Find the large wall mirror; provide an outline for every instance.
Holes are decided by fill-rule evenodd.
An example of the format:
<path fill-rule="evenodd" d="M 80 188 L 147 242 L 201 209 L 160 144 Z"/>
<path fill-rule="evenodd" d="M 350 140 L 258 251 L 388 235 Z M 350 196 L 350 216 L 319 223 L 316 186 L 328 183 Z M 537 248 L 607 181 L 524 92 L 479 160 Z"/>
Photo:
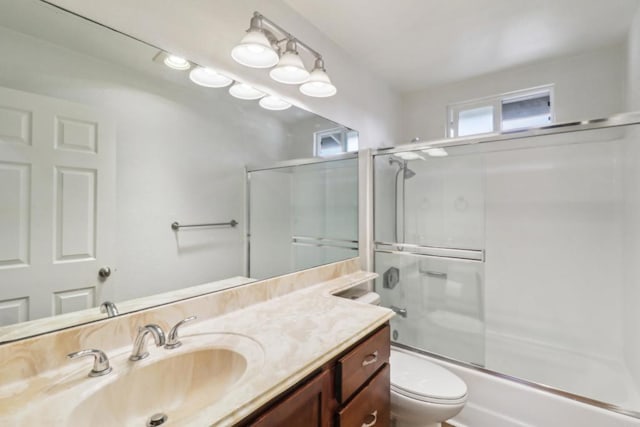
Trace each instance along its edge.
<path fill-rule="evenodd" d="M 103 301 L 113 301 L 122 313 L 337 260 L 357 256 L 357 159 L 348 154 L 324 161 L 294 161 L 314 154 L 314 135 L 354 138 L 354 130 L 295 107 L 280 111 L 264 110 L 257 101 L 236 100 L 228 91 L 195 85 L 187 72 L 165 67 L 166 52 L 37 0 L 0 2 L 0 343 L 108 316 L 99 310 Z M 249 221 L 254 224 L 255 246 L 248 240 Z M 279 226 L 267 227 L 274 214 Z M 278 252 L 268 249 L 280 244 Z"/>

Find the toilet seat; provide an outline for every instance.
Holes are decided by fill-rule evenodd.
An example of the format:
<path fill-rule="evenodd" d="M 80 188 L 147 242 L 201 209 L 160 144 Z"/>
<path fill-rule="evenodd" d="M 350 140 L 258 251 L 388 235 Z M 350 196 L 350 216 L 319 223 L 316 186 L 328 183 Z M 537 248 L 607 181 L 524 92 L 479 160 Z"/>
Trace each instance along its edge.
<path fill-rule="evenodd" d="M 419 401 L 446 405 L 464 403 L 467 398 L 467 386 L 459 377 L 442 367 L 418 356 L 395 350 L 392 347 L 390 356 L 391 372 L 391 391 Z"/>

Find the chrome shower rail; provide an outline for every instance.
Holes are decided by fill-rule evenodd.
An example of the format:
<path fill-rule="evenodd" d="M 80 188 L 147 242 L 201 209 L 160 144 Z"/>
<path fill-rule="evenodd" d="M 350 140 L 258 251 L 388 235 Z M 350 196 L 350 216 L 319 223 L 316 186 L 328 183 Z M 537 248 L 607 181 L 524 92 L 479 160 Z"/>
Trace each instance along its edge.
<path fill-rule="evenodd" d="M 281 161 L 263 165 L 246 165 L 246 172 L 253 172 L 276 169 L 307 165 L 321 163 L 326 163 L 336 161 L 352 159 L 358 159 L 358 153 L 356 152 L 347 153 L 323 157 L 306 158 Z"/>
<path fill-rule="evenodd" d="M 171 230 L 177 231 L 183 228 L 209 227 L 218 226 L 225 226 L 233 228 L 237 226 L 238 222 L 233 219 L 229 222 L 215 223 L 191 224 L 187 224 L 183 225 L 176 221 L 171 224 Z"/>
<path fill-rule="evenodd" d="M 382 242 L 376 241 L 374 251 L 377 252 L 404 255 L 413 255 L 447 259 L 474 262 L 484 262 L 485 257 L 484 250 L 476 249 L 461 249 L 427 246 L 415 245 L 417 244 L 396 243 Z"/>
<path fill-rule="evenodd" d="M 330 247 L 340 249 L 355 250 L 355 251 L 359 250 L 358 241 L 356 240 L 341 239 L 327 238 L 323 238 L 308 236 L 292 236 L 292 244 L 297 245 L 303 246 L 324 247 Z"/>
<path fill-rule="evenodd" d="M 568 133 L 617 127 L 640 124 L 640 111 L 620 114 L 605 118 L 560 123 L 536 128 L 528 128 L 499 133 L 493 133 L 488 135 L 480 136 L 434 139 L 436 140 L 404 144 L 390 147 L 380 148 L 373 151 L 373 155 L 394 154 L 400 152 L 412 151 L 438 147 L 442 148 L 511 140 L 540 136 Z"/>

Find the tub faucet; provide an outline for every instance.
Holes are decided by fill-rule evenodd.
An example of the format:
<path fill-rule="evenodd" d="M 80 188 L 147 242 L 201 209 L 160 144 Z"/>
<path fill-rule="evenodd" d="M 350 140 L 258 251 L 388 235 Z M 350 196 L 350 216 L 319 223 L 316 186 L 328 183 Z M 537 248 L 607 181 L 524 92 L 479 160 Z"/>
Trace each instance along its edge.
<path fill-rule="evenodd" d="M 138 329 L 138 333 L 134 341 L 133 349 L 129 359 L 132 361 L 137 361 L 146 358 L 149 354 L 146 350 L 146 345 L 147 337 L 150 333 L 153 336 L 156 346 L 160 347 L 164 345 L 166 341 L 165 339 L 165 335 L 161 327 L 156 324 L 148 324 Z"/>
<path fill-rule="evenodd" d="M 406 308 L 402 308 L 391 305 L 389 308 L 394 312 L 400 316 L 404 318 L 408 317 L 407 316 L 407 310 Z"/>

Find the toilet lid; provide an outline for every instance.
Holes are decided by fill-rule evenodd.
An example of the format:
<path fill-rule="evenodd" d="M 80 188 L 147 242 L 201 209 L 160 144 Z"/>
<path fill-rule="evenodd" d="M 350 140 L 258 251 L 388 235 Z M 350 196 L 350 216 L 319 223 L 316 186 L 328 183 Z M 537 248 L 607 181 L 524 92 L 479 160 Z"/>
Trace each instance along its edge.
<path fill-rule="evenodd" d="M 467 386 L 459 377 L 444 368 L 421 357 L 392 349 L 390 357 L 391 371 L 391 389 L 408 397 L 428 402 L 434 401 L 458 401 L 466 397 L 467 391 Z"/>

